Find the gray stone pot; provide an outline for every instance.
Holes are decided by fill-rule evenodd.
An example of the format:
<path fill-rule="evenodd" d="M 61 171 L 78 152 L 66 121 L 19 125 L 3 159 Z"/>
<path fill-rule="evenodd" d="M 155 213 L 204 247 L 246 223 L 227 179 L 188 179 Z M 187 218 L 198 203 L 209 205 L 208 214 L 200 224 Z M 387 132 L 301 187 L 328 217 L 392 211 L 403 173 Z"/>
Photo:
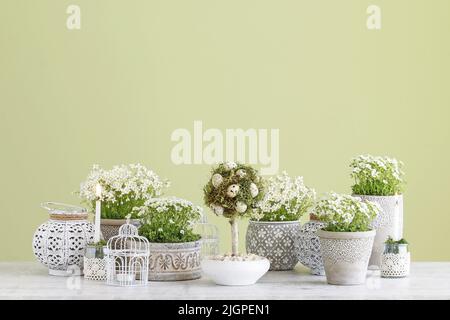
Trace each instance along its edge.
<path fill-rule="evenodd" d="M 365 283 L 368 264 L 376 232 L 375 230 L 364 232 L 332 232 L 320 230 L 317 233 L 320 239 L 321 249 L 326 277 L 329 284 L 342 285 L 356 285 Z"/>
<path fill-rule="evenodd" d="M 372 228 L 376 230 L 376 234 L 370 259 L 369 266 L 381 267 L 381 258 L 384 248 L 384 243 L 390 235 L 395 240 L 400 240 L 403 236 L 403 195 L 387 196 L 378 196 L 356 195 L 355 196 L 368 201 L 374 202 L 379 204 L 382 210 L 372 223 Z"/>
<path fill-rule="evenodd" d="M 270 261 L 270 270 L 275 271 L 292 270 L 298 262 L 300 227 L 300 221 L 277 222 L 255 221 L 249 221 L 246 237 L 246 247 L 247 253 L 250 253 L 265 257 Z"/>
<path fill-rule="evenodd" d="M 101 223 L 100 226 L 101 232 L 105 241 L 108 241 L 111 237 L 116 236 L 118 235 L 119 229 L 122 225 L 127 223 L 127 219 L 101 219 Z M 136 219 L 132 219 L 131 218 L 130 223 L 139 228 L 140 224 L 140 221 Z"/>
<path fill-rule="evenodd" d="M 316 232 L 326 226 L 326 224 L 320 221 L 311 219 L 310 221 L 304 224 L 301 228 L 300 232 L 299 255 L 299 262 L 310 269 L 311 274 L 321 276 L 325 275 L 320 247 L 320 240 Z"/>
<path fill-rule="evenodd" d="M 167 281 L 190 280 L 201 278 L 201 268 L 200 264 L 201 260 L 201 241 L 193 241 L 195 242 L 177 243 L 150 243 L 149 272 L 149 281 Z"/>

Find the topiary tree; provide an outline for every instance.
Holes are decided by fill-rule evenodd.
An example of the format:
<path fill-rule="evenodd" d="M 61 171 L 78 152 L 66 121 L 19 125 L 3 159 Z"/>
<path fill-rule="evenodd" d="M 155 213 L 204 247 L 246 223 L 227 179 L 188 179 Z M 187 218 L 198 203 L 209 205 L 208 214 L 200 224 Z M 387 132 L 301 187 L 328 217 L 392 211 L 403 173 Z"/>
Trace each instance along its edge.
<path fill-rule="evenodd" d="M 211 177 L 204 188 L 204 201 L 207 206 L 211 208 L 216 215 L 228 218 L 231 226 L 232 248 L 232 255 L 237 257 L 239 239 L 237 218 L 250 215 L 256 207 L 256 205 L 263 195 L 263 183 L 261 178 L 258 174 L 258 171 L 250 166 L 231 162 L 226 162 L 220 164 L 212 169 Z"/>

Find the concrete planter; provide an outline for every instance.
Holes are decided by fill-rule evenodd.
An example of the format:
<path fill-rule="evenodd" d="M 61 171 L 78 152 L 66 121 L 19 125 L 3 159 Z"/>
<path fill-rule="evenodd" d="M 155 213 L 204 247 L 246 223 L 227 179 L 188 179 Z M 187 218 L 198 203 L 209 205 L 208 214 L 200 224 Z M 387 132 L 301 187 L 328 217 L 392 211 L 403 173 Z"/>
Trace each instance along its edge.
<path fill-rule="evenodd" d="M 382 210 L 372 223 L 372 228 L 376 230 L 376 234 L 370 259 L 369 266 L 375 266 L 379 268 L 381 265 L 381 258 L 384 248 L 384 243 L 390 235 L 395 240 L 401 239 L 403 235 L 403 195 L 387 196 L 378 196 L 356 195 L 355 196 L 368 201 L 374 202 L 379 204 Z"/>
<path fill-rule="evenodd" d="M 116 236 L 118 235 L 119 229 L 122 225 L 127 223 L 127 219 L 101 219 L 101 223 L 100 228 L 101 228 L 101 232 L 105 241 L 108 241 L 111 237 Z M 129 222 L 137 227 L 141 226 L 139 220 L 135 219 L 132 219 Z"/>
<path fill-rule="evenodd" d="M 190 280 L 201 278 L 201 268 L 200 263 L 201 257 L 201 241 L 193 241 L 195 242 L 177 243 L 150 243 L 149 274 L 149 281 L 167 281 Z"/>
<path fill-rule="evenodd" d="M 320 239 L 321 249 L 326 277 L 329 284 L 340 285 L 356 285 L 365 283 L 368 264 L 376 232 L 375 230 L 364 232 L 331 232 L 320 230 L 317 233 Z"/>
<path fill-rule="evenodd" d="M 277 222 L 255 221 L 250 221 L 248 227 L 246 237 L 246 249 L 248 254 L 255 254 L 267 258 L 270 262 L 270 270 L 275 271 L 292 270 L 298 262 L 300 229 L 300 221 Z"/>

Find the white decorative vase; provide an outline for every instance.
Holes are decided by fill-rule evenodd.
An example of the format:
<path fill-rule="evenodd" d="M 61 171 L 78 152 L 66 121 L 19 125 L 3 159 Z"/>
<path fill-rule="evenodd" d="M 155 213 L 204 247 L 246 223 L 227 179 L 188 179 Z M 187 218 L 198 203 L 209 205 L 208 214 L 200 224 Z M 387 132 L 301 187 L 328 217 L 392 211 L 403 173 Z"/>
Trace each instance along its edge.
<path fill-rule="evenodd" d="M 408 244 L 385 244 L 385 248 L 383 253 L 381 257 L 381 276 L 385 278 L 397 278 L 408 277 L 410 270 L 410 253 L 407 248 Z"/>
<path fill-rule="evenodd" d="M 248 254 L 253 254 L 267 258 L 270 262 L 270 270 L 275 271 L 292 270 L 298 262 L 300 223 L 299 221 L 276 222 L 260 221 L 251 221 L 250 219 L 246 235 L 246 250 Z"/>
<path fill-rule="evenodd" d="M 201 268 L 200 264 L 201 258 L 201 241 L 192 241 L 194 242 L 178 243 L 150 243 L 149 272 L 148 280 L 153 281 L 167 281 L 190 280 L 201 278 Z"/>
<path fill-rule="evenodd" d="M 372 252 L 369 263 L 369 266 L 375 266 L 379 268 L 381 264 L 381 257 L 384 247 L 384 243 L 388 237 L 391 237 L 395 240 L 400 240 L 403 236 L 403 195 L 387 196 L 380 196 L 356 195 L 356 197 L 360 197 L 361 199 L 373 202 L 378 203 L 381 208 L 381 211 L 372 223 L 372 227 L 376 232 Z"/>
<path fill-rule="evenodd" d="M 318 220 L 313 216 L 311 216 L 310 221 L 306 223 L 302 226 L 300 231 L 299 250 L 299 262 L 310 269 L 311 274 L 321 276 L 325 275 L 322 258 L 320 246 L 320 240 L 316 232 L 321 229 L 327 225 L 325 223 Z"/>
<path fill-rule="evenodd" d="M 375 230 L 364 232 L 332 232 L 320 230 L 317 233 L 320 239 L 321 249 L 326 277 L 329 284 L 340 285 L 354 285 L 363 284 L 366 279 L 367 269 L 373 243 L 376 232 Z"/>
<path fill-rule="evenodd" d="M 106 247 L 97 247 L 87 245 L 84 260 L 84 278 L 89 280 L 102 281 L 106 281 L 107 276 L 106 263 Z"/>
<path fill-rule="evenodd" d="M 269 260 L 265 258 L 261 258 L 261 259 L 249 261 L 226 261 L 207 259 L 202 260 L 201 265 L 204 273 L 214 281 L 217 285 L 234 286 L 241 286 L 254 284 L 269 270 L 270 264 Z"/>
<path fill-rule="evenodd" d="M 33 250 L 34 254 L 39 261 L 49 269 L 49 274 L 59 276 L 83 275 L 83 259 L 87 243 L 92 242 L 94 237 L 94 227 L 87 219 L 88 214 L 85 209 L 74 206 L 50 202 L 42 204 L 42 207 L 49 211 L 50 215 L 50 219 L 38 227 L 33 238 Z"/>

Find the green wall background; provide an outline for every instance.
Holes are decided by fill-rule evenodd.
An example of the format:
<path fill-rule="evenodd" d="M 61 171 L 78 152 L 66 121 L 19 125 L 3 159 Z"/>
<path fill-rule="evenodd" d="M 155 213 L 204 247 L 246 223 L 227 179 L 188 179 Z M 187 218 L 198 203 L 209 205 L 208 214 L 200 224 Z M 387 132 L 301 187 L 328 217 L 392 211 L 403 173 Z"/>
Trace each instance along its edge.
<path fill-rule="evenodd" d="M 349 159 L 356 154 L 367 153 L 395 156 L 405 162 L 408 182 L 405 198 L 405 236 L 411 241 L 413 260 L 450 260 L 449 240 L 450 211 L 447 201 L 450 195 L 450 131 L 448 123 L 450 116 L 450 0 L 375 0 L 309 1 L 287 0 L 161 0 L 157 1 L 81 0 L 2 0 L 0 7 L 0 80 L 1 202 L 0 260 L 32 260 L 31 239 L 35 228 L 47 219 L 46 212 L 38 207 L 40 203 L 49 200 L 79 203 L 73 193 L 95 162 L 107 167 L 120 163 L 142 162 L 173 182 L 170 193 L 201 204 L 202 188 L 208 177 L 209 167 L 205 165 L 175 166 L 170 159 L 170 133 L 177 128 L 192 128 L 194 120 L 202 120 L 205 128 L 280 128 L 280 169 L 305 177 L 305 182 L 320 191 L 350 192 Z M 382 11 L 382 30 L 369 32 L 366 27 L 366 9 L 369 4 L 378 4 Z M 66 8 L 70 3 L 81 6 L 81 30 L 69 31 L 66 27 Z M 228 249 L 229 231 L 227 222 L 210 215 L 210 220 L 220 226 L 223 250 Z M 241 223 L 242 237 L 247 223 Z"/>

